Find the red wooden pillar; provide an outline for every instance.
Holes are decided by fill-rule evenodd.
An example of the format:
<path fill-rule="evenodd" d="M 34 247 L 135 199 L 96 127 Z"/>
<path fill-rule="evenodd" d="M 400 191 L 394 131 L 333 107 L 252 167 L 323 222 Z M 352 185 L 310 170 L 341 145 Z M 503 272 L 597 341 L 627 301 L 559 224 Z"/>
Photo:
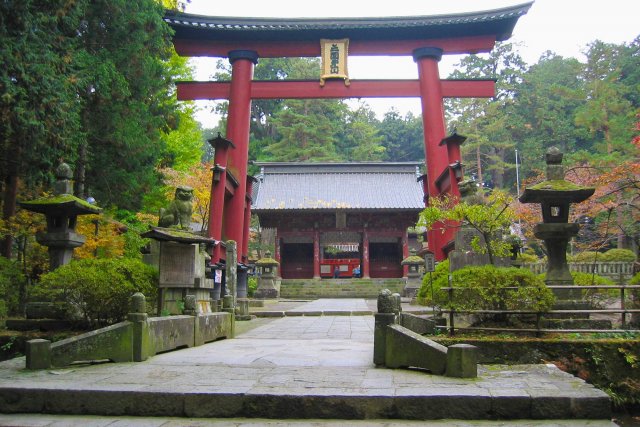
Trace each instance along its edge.
<path fill-rule="evenodd" d="M 320 279 L 320 238 L 319 234 L 320 234 L 318 230 L 314 230 L 313 239 L 313 279 Z"/>
<path fill-rule="evenodd" d="M 240 252 L 244 241 L 242 236 L 249 231 L 245 227 L 246 180 L 248 159 L 251 100 L 251 85 L 254 67 L 258 59 L 257 53 L 249 50 L 235 50 L 228 53 L 228 58 L 232 65 L 232 78 L 230 88 L 227 127 L 227 139 L 232 140 L 236 147 L 230 154 L 229 158 L 228 169 L 238 181 L 238 186 L 228 204 L 228 209 L 225 213 L 225 235 L 227 239 L 236 241 Z"/>
<path fill-rule="evenodd" d="M 408 238 L 408 233 L 405 231 L 402 235 L 400 241 L 401 239 L 402 253 L 402 260 L 406 259 L 409 255 Z M 408 271 L 409 266 L 408 265 L 404 265 L 402 266 L 403 272 L 403 278 L 408 278 Z"/>
<path fill-rule="evenodd" d="M 208 141 L 215 150 L 214 162 L 211 191 L 210 205 L 209 209 L 208 236 L 218 241 L 223 241 L 222 233 L 224 208 L 225 202 L 226 174 L 226 170 L 228 155 L 228 149 L 230 146 L 235 148 L 232 142 L 223 138 L 218 133 L 218 136 Z M 221 255 L 221 247 L 219 243 L 214 249 L 212 256 L 212 263 L 216 263 L 220 261 Z"/>
<path fill-rule="evenodd" d="M 246 263 L 248 262 L 248 256 L 250 233 L 251 208 L 252 200 L 252 195 L 253 183 L 255 182 L 255 178 L 251 176 L 246 176 L 246 196 L 245 207 L 244 211 L 243 236 L 241 256 L 241 262 Z"/>
<path fill-rule="evenodd" d="M 362 274 L 362 278 L 369 279 L 370 277 L 370 271 L 369 248 L 369 233 L 366 227 L 363 231 L 363 235 L 362 264 L 361 268 Z"/>
<path fill-rule="evenodd" d="M 281 246 L 280 237 L 278 232 L 278 228 L 276 227 L 275 231 L 274 244 L 274 259 L 278 262 L 279 266 L 278 270 L 277 268 L 279 278 L 280 277 L 282 277 L 282 273 L 281 252 Z"/>
<path fill-rule="evenodd" d="M 418 66 L 421 97 L 427 173 L 427 180 L 428 198 L 434 197 L 440 194 L 434 182 L 442 171 L 448 166 L 446 149 L 438 145 L 446 135 L 445 128 L 442 88 L 439 75 L 438 64 L 442 56 L 442 49 L 434 47 L 424 47 L 413 50 L 413 57 Z M 442 248 L 448 240 L 448 236 L 429 230 L 428 235 L 429 248 L 435 253 L 436 259 L 441 260 L 445 257 Z"/>

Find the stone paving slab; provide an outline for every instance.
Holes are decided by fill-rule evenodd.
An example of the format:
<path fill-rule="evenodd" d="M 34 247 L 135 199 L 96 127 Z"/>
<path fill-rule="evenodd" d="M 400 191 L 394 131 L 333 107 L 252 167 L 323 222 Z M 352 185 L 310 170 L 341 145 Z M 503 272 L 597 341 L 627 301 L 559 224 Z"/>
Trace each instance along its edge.
<path fill-rule="evenodd" d="M 193 418 L 131 417 L 81 416 L 29 414 L 14 414 L 8 415 L 0 414 L 0 426 L 45 427 L 189 427 L 246 427 L 253 426 L 276 427 L 398 427 L 406 426 L 435 427 L 447 426 L 454 427 L 601 427 L 616 427 L 614 422 L 603 420 L 556 420 L 552 422 L 545 420 L 474 421 L 462 420 L 407 421 L 401 420 L 285 420 L 253 419 L 241 419 L 235 418 L 220 420 Z"/>

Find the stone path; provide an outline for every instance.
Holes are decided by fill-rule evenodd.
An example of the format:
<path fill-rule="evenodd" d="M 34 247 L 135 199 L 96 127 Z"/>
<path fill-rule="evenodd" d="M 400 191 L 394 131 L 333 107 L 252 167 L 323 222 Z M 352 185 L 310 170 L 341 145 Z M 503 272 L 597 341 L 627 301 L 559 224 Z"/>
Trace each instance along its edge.
<path fill-rule="evenodd" d="M 498 417 L 508 419 L 533 418 L 602 418 L 609 410 L 609 401 L 605 394 L 580 380 L 549 365 L 480 366 L 478 379 L 461 379 L 436 376 L 416 370 L 376 368 L 373 364 L 373 316 L 310 316 L 305 315 L 239 322 L 239 330 L 248 330 L 236 338 L 155 356 L 143 363 L 133 363 L 86 365 L 40 371 L 25 371 L 23 358 L 0 363 L 0 413 L 96 414 L 110 417 L 111 423 L 119 417 L 135 414 L 147 417 L 243 417 L 277 419 L 303 419 L 326 418 L 350 420 L 391 418 L 408 419 L 458 419 L 478 420 Z M 296 310 L 306 313 L 324 312 L 339 306 L 346 311 L 359 311 L 365 300 L 320 300 L 296 306 Z M 256 424 L 257 420 L 242 421 L 218 420 L 225 425 L 350 425 L 343 422 L 313 421 L 287 421 Z M 447 425 L 613 425 L 606 420 L 564 424 L 554 421 L 550 424 L 525 423 L 476 424 L 466 421 Z M 187 419 L 154 419 L 136 425 L 179 425 Z M 401 421 L 381 421 L 364 425 L 406 425 Z M 0 425 L 13 425 L 10 417 L 1 416 Z M 209 420 L 186 425 L 218 425 Z M 34 423 L 16 425 L 45 425 L 34 419 Z M 98 419 L 94 425 L 108 425 Z"/>

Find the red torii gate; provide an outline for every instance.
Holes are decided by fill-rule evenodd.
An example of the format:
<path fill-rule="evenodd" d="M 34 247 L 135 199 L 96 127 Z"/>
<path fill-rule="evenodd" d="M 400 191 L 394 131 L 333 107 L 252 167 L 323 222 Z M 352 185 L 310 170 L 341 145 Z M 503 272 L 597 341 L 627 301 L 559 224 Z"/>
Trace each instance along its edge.
<path fill-rule="evenodd" d="M 177 53 L 183 56 L 227 57 L 233 66 L 231 82 L 178 82 L 178 100 L 224 99 L 229 101 L 226 139 L 218 137 L 214 142 L 216 149 L 209 228 L 209 236 L 219 240 L 235 240 L 238 244 L 240 259 L 247 262 L 252 178 L 247 176 L 251 99 L 402 97 L 421 97 L 427 173 L 424 181 L 425 199 L 444 193 L 459 195 L 455 172 L 460 160 L 458 137 L 446 137 L 443 103 L 445 97 L 493 97 L 496 83 L 492 80 L 440 80 L 438 64 L 443 54 L 459 54 L 489 52 L 497 41 L 508 39 L 518 19 L 527 12 L 532 3 L 483 12 L 433 16 L 381 18 L 293 19 L 242 18 L 209 17 L 168 11 L 164 18 L 175 30 L 173 41 Z M 419 80 L 352 80 L 348 86 L 342 81 L 331 80 L 322 86 L 316 81 L 253 81 L 253 69 L 259 58 L 290 57 L 319 57 L 321 53 L 320 39 L 340 39 L 349 38 L 349 55 L 376 56 L 412 56 L 418 67 Z M 429 246 L 439 260 L 445 258 L 444 247 L 452 239 L 453 231 L 449 229 L 444 234 L 432 230 L 428 232 Z M 213 261 L 219 261 L 220 253 L 215 251 Z"/>

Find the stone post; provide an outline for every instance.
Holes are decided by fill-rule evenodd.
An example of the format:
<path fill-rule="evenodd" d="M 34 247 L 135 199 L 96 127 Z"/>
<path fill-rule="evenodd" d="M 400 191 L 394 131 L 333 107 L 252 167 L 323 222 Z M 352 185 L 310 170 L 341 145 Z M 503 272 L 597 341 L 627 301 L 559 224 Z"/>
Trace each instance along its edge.
<path fill-rule="evenodd" d="M 142 293 L 138 292 L 131 297 L 131 312 L 127 315 L 127 320 L 132 323 L 132 355 L 133 361 L 137 362 L 144 361 L 152 355 L 152 342 L 149 331 L 148 320 L 148 316 L 146 312 L 146 301 L 145 297 Z"/>
<path fill-rule="evenodd" d="M 374 315 L 375 319 L 374 334 L 374 350 L 373 361 L 376 366 L 385 365 L 386 353 L 386 341 L 387 327 L 396 323 L 397 314 L 399 309 L 397 298 L 388 289 L 384 289 L 379 292 L 377 303 L 377 308 L 378 312 Z"/>
<path fill-rule="evenodd" d="M 31 370 L 42 369 L 47 369 L 51 367 L 51 341 L 42 339 L 27 340 L 26 347 L 26 368 Z"/>
<path fill-rule="evenodd" d="M 472 345 L 466 344 L 457 344 L 447 347 L 446 376 L 462 378 L 477 378 L 477 372 L 478 348 Z"/>
<path fill-rule="evenodd" d="M 226 280 L 225 285 L 227 293 L 224 297 L 224 310 L 233 314 L 235 313 L 235 305 L 237 294 L 237 246 L 235 241 L 230 240 L 226 242 L 226 268 L 225 272 Z"/>

